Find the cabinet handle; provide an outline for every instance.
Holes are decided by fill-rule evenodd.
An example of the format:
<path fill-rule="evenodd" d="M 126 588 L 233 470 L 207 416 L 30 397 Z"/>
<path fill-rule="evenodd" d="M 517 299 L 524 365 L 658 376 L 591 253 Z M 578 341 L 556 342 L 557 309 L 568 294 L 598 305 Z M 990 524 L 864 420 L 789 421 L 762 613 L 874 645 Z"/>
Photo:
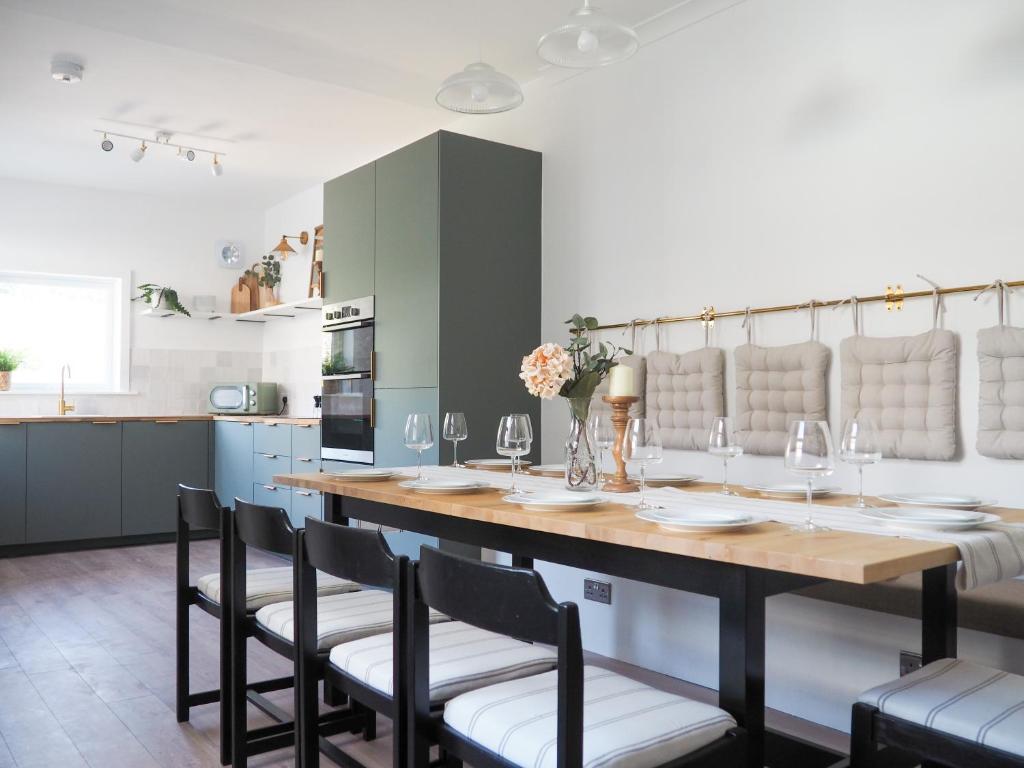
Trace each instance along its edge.
<path fill-rule="evenodd" d="M 278 490 L 276 486 L 267 485 L 263 485 L 263 487 L 267 490 L 272 491 L 276 491 Z"/>
<path fill-rule="evenodd" d="M 371 399 L 370 404 L 370 421 L 369 425 L 371 429 L 375 428 L 376 416 L 376 403 L 375 399 Z"/>
<path fill-rule="evenodd" d="M 303 428 L 307 429 L 312 427 L 312 425 L 310 424 L 296 424 L 292 426 L 294 426 L 299 428 Z"/>
<path fill-rule="evenodd" d="M 307 463 L 311 463 L 313 460 L 310 458 L 296 457 L 296 461 Z"/>
<path fill-rule="evenodd" d="M 159 424 L 175 424 L 179 423 L 179 420 L 175 419 L 158 419 L 153 422 Z"/>
<path fill-rule="evenodd" d="M 240 421 L 242 422 L 236 422 L 246 427 L 250 427 L 252 426 L 252 422 L 244 421 Z"/>
<path fill-rule="evenodd" d="M 115 420 L 101 420 L 97 421 L 93 421 L 90 423 L 97 425 L 110 425 L 119 423 Z"/>
<path fill-rule="evenodd" d="M 375 382 L 376 378 L 376 351 L 372 351 L 370 358 L 370 380 Z"/>
<path fill-rule="evenodd" d="M 260 455 L 264 456 L 266 458 L 270 459 L 274 459 L 278 458 L 278 455 L 273 454 L 261 453 Z"/>
<path fill-rule="evenodd" d="M 312 492 L 304 491 L 296 491 L 297 495 L 308 497 L 312 496 L 313 494 Z"/>
<path fill-rule="evenodd" d="M 268 427 L 277 427 L 279 423 L 273 422 L 264 422 L 264 425 Z"/>

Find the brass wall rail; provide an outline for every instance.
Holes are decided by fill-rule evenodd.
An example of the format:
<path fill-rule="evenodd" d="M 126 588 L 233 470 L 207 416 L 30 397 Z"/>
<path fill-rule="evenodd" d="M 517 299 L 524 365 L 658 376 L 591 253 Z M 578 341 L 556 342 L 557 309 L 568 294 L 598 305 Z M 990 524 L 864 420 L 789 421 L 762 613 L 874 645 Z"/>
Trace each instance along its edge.
<path fill-rule="evenodd" d="M 748 313 L 748 309 L 720 311 L 706 309 L 700 313 L 692 315 L 670 316 L 599 325 L 596 330 L 628 329 L 633 326 L 638 327 L 695 321 L 712 321 L 726 317 L 743 317 Z M 906 292 L 898 291 L 899 287 L 885 294 L 856 297 L 858 304 L 899 301 L 920 298 L 930 298 L 937 292 L 940 296 L 963 293 L 976 293 L 992 287 L 992 282 L 974 285 L 968 285 Z M 803 303 L 749 308 L 749 315 L 755 315 L 782 312 L 791 312 L 809 307 L 809 300 Z M 812 300 L 816 309 L 835 306 L 852 300 L 848 297 L 824 301 Z M 1004 281 L 1005 288 L 1024 287 L 1024 280 Z"/>

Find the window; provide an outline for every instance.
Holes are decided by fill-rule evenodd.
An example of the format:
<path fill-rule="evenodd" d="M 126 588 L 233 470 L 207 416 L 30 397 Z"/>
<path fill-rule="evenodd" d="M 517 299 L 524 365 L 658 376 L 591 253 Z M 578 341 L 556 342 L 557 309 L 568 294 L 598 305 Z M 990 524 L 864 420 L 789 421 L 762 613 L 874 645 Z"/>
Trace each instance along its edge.
<path fill-rule="evenodd" d="M 11 272 L 0 272 L 0 348 L 12 350 L 23 355 L 24 360 L 12 377 L 12 390 L 17 392 L 54 391 L 59 384 L 61 365 L 70 364 L 72 375 L 65 385 L 69 392 L 118 392 L 127 389 L 128 333 L 128 298 L 126 294 L 127 277 L 77 276 Z"/>

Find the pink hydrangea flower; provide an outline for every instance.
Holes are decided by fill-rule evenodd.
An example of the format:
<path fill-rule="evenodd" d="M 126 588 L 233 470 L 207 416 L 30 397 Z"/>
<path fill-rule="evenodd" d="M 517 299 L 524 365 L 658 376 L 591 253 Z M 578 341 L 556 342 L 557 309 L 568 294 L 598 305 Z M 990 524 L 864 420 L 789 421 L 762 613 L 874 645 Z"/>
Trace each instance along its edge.
<path fill-rule="evenodd" d="M 572 357 L 559 344 L 547 343 L 538 347 L 529 355 L 523 358 L 520 376 L 530 394 L 546 399 L 550 399 L 558 395 L 563 384 L 573 375 Z"/>

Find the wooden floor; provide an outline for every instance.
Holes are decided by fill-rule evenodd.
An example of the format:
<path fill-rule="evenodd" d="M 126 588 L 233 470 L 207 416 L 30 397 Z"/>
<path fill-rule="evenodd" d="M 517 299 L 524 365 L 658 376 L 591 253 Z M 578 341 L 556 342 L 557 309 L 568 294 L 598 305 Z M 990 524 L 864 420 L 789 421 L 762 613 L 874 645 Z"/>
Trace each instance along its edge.
<path fill-rule="evenodd" d="M 177 724 L 174 712 L 174 545 L 158 545 L 0 560 L 0 768 L 136 768 L 218 767 L 218 714 L 216 705 L 194 708 L 190 723 Z M 217 686 L 217 622 L 194 607 L 191 624 L 193 691 Z M 370 768 L 390 766 L 390 723 L 381 717 L 377 740 L 369 744 L 351 736 L 335 738 Z M 771 711 L 768 720 L 775 727 L 835 748 L 845 748 L 845 736 Z M 597 657 L 590 662 L 612 666 L 663 688 L 714 702 L 714 693 L 676 680 Z M 290 664 L 255 641 L 249 644 L 250 680 L 290 674 Z M 199 575 L 217 570 L 217 543 L 209 541 L 192 545 L 192 584 Z M 290 748 L 250 759 L 250 766 L 292 766 L 294 756 Z M 288 711 L 292 711 L 291 692 L 285 690 L 270 697 Z M 250 706 L 249 726 L 269 724 L 269 720 Z M 249 567 L 281 564 L 258 555 L 250 555 Z"/>

